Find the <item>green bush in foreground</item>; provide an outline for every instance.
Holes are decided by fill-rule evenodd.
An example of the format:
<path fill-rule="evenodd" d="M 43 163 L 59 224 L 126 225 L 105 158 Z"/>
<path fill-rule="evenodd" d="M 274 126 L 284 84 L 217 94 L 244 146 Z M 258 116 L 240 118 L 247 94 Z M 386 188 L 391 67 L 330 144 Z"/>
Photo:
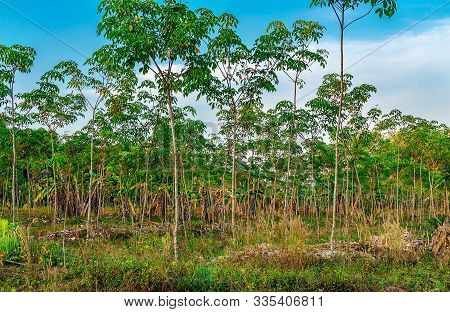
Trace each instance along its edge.
<path fill-rule="evenodd" d="M 3 262 L 5 260 L 11 260 L 17 258 L 20 254 L 20 240 L 18 232 L 18 228 L 14 224 L 10 224 L 7 220 L 0 219 L 0 262 Z"/>

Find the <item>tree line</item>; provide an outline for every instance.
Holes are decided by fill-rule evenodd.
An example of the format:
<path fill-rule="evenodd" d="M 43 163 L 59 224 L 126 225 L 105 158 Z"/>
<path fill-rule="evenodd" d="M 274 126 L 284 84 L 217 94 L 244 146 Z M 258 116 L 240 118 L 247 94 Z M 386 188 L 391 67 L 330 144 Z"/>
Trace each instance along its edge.
<path fill-rule="evenodd" d="M 0 47 L 0 146 L 0 206 L 10 213 L 13 221 L 22 213 L 46 206 L 55 223 L 70 216 L 85 217 L 87 230 L 108 210 L 142 226 L 147 218 L 173 223 L 174 254 L 177 259 L 177 230 L 198 219 L 230 229 L 233 234 L 238 224 L 259 217 L 272 219 L 305 216 L 317 219 L 318 232 L 320 218 L 324 216 L 331 226 L 331 243 L 336 223 L 347 225 L 357 222 L 372 222 L 389 211 L 399 223 L 407 217 L 419 221 L 427 217 L 449 213 L 448 190 L 450 155 L 450 134 L 448 126 L 397 111 L 383 112 L 377 108 L 366 110 L 366 103 L 377 90 L 370 84 L 355 85 L 353 76 L 345 72 L 345 33 L 348 28 L 373 12 L 381 16 L 392 17 L 396 11 L 396 1 L 349 0 L 333 1 L 312 1 L 311 5 L 326 7 L 337 17 L 340 31 L 340 73 L 326 75 L 314 99 L 305 103 L 300 102 L 306 72 L 327 65 L 328 52 L 318 47 L 326 29 L 317 22 L 299 20 L 290 25 L 275 20 L 250 47 L 238 34 L 238 20 L 231 14 L 216 15 L 209 9 L 194 10 L 174 0 L 165 0 L 162 4 L 149 0 L 103 0 L 98 7 L 102 17 L 97 31 L 109 42 L 97 51 L 83 64 L 64 60 L 42 76 L 32 91 L 16 93 L 16 78 L 30 73 L 36 57 L 35 49 L 18 45 Z M 179 98 L 194 94 L 216 112 L 221 126 L 218 133 L 210 133 L 191 106 L 178 105 Z M 264 95 L 276 91 L 281 78 L 291 83 L 291 94 L 268 110 Z M 61 129 L 84 117 L 89 121 L 83 128 L 68 135 L 61 135 Z"/>

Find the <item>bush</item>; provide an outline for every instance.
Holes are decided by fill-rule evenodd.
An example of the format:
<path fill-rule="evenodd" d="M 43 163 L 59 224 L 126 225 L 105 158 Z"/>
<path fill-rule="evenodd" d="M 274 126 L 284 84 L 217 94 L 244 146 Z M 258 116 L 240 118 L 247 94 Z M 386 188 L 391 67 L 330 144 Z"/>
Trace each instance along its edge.
<path fill-rule="evenodd" d="M 1 219 L 0 222 L 0 262 L 7 260 L 12 260 L 16 259 L 20 257 L 20 240 L 17 226 L 11 224 L 6 220 Z"/>

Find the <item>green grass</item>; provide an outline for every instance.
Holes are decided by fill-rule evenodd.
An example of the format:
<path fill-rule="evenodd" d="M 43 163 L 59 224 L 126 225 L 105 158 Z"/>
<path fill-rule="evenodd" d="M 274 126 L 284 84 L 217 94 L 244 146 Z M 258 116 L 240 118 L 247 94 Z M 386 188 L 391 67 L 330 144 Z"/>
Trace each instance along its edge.
<path fill-rule="evenodd" d="M 180 259 L 176 264 L 172 258 L 171 234 L 147 226 L 141 236 L 137 234 L 129 238 L 66 241 L 64 251 L 61 239 L 51 240 L 36 239 L 40 224 L 32 230 L 36 234 L 31 243 L 30 264 L 21 266 L 5 266 L 0 269 L 0 291 L 384 291 L 389 287 L 395 287 L 410 291 L 450 291 L 450 268 L 427 253 L 415 262 L 398 261 L 337 258 L 333 260 L 318 260 L 302 255 L 297 262 L 290 261 L 291 253 L 306 247 L 314 242 L 326 240 L 328 233 L 324 231 L 318 239 L 314 230 L 314 225 L 295 223 L 290 225 L 292 233 L 285 234 L 281 225 L 270 233 L 264 231 L 264 227 L 257 224 L 239 232 L 237 240 L 233 241 L 230 234 L 216 231 L 208 231 L 200 235 L 196 229 L 197 225 L 193 225 L 193 229 L 180 232 Z M 287 256 L 281 253 L 279 257 L 273 260 L 251 254 L 247 257 L 235 257 L 236 254 L 255 247 L 261 243 L 269 243 L 282 251 L 288 251 Z M 118 218 L 110 218 L 101 226 L 130 227 L 129 223 L 124 223 Z M 343 230 L 338 235 L 349 240 L 358 236 L 352 228 L 346 237 Z M 77 227 L 78 221 L 66 222 Z M 374 233 L 380 229 L 371 229 Z"/>

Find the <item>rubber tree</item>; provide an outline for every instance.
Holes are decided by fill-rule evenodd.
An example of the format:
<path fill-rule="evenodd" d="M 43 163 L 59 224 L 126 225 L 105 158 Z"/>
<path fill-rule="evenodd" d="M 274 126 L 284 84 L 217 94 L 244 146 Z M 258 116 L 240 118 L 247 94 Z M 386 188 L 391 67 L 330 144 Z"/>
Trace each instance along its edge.
<path fill-rule="evenodd" d="M 314 115 L 319 116 L 319 122 L 331 138 L 336 138 L 336 133 L 340 131 L 347 122 L 351 122 L 352 117 L 359 116 L 364 105 L 376 91 L 375 87 L 367 84 L 363 84 L 352 88 L 353 82 L 353 76 L 349 74 L 343 75 L 343 84 L 341 75 L 335 74 L 328 74 L 323 78 L 323 83 L 317 92 L 317 98 L 309 102 L 307 105 L 314 113 Z M 336 212 L 333 208 L 333 229 L 335 225 Z M 334 142 L 335 146 L 339 146 L 339 142 Z M 338 177 L 338 172 L 335 171 L 335 176 Z M 336 177 L 334 182 L 337 183 Z M 333 248 L 334 240 L 331 247 Z M 333 198 L 333 205 L 335 204 Z"/>
<path fill-rule="evenodd" d="M 107 100 L 106 104 L 111 125 L 114 132 L 118 134 L 117 139 L 121 142 L 132 142 L 141 147 L 144 152 L 145 158 L 145 171 L 144 196 L 143 205 L 141 212 L 140 228 L 142 230 L 145 212 L 147 209 L 149 194 L 149 179 L 151 148 L 154 142 L 153 137 L 157 122 L 158 107 L 161 108 L 157 101 L 157 97 L 152 92 L 156 86 L 151 80 L 145 80 L 140 84 L 132 79 L 128 79 L 129 84 L 119 92 L 115 93 Z"/>
<path fill-rule="evenodd" d="M 400 159 L 400 145 L 401 143 L 398 135 L 402 130 L 405 125 L 404 117 L 401 111 L 397 110 L 392 110 L 391 112 L 382 116 L 382 120 L 377 124 L 377 130 L 387 132 L 391 137 L 393 143 L 395 143 L 396 150 L 395 152 L 396 156 L 395 169 L 396 192 L 395 198 L 396 216 L 396 220 L 399 225 L 400 223 L 400 216 L 399 195 L 399 191 L 400 185 L 399 181 Z"/>
<path fill-rule="evenodd" d="M 177 147 L 175 133 L 175 122 L 173 110 L 174 96 L 180 91 L 186 62 L 198 53 L 203 40 L 207 38 L 214 26 L 215 16 L 211 11 L 204 9 L 193 11 L 186 5 L 173 0 L 166 0 L 161 4 L 155 1 L 141 0 L 105 0 L 100 3 L 99 12 L 103 15 L 97 32 L 104 35 L 111 42 L 116 60 L 131 68 L 139 67 L 139 71 L 144 75 L 151 74 L 155 80 L 160 95 L 164 96 L 170 120 L 172 144 L 173 169 L 174 209 L 173 240 L 175 262 L 178 258 L 178 245 L 177 240 L 179 213 L 179 196 Z"/>
<path fill-rule="evenodd" d="M 340 80 L 339 109 L 337 123 L 337 130 L 335 134 L 335 167 L 334 172 L 333 211 L 332 229 L 330 237 L 330 247 L 334 250 L 334 238 L 336 217 L 338 190 L 338 174 L 340 158 L 339 155 L 339 138 L 340 132 L 345 83 L 344 80 L 345 65 L 344 58 L 344 43 L 345 31 L 352 25 L 374 12 L 381 18 L 385 16 L 389 18 L 393 16 L 397 9 L 397 0 L 311 0 L 311 6 L 326 7 L 331 8 L 339 23 L 340 39 Z M 354 17 L 355 13 L 361 15 Z"/>
<path fill-rule="evenodd" d="M 269 59 L 270 63 L 275 64 L 277 70 L 287 77 L 292 84 L 293 88 L 292 102 L 286 103 L 290 108 L 290 120 L 288 138 L 286 185 L 284 207 L 284 215 L 287 216 L 288 204 L 288 198 L 290 191 L 290 183 L 292 151 L 299 135 L 297 131 L 296 113 L 299 90 L 304 86 L 304 82 L 302 78 L 303 72 L 309 71 L 314 64 L 319 64 L 322 68 L 326 66 L 327 51 L 320 49 L 313 49 L 312 45 L 317 44 L 322 37 L 325 28 L 316 22 L 296 20 L 289 29 L 284 22 L 275 21 L 270 24 L 265 34 L 258 39 L 256 44 L 256 48 L 263 59 Z"/>
<path fill-rule="evenodd" d="M 275 70 L 275 64 L 270 64 L 260 56 L 256 54 L 258 50 L 247 47 L 237 33 L 238 20 L 231 14 L 225 13 L 217 18 L 217 27 L 215 35 L 207 43 L 206 52 L 192 59 L 192 65 L 189 71 L 187 90 L 198 91 L 198 98 L 204 97 L 213 109 L 218 109 L 217 117 L 222 124 L 221 133 L 230 140 L 232 169 L 231 186 L 231 221 L 233 234 L 235 233 L 236 217 L 236 200 L 237 146 L 239 138 L 240 126 L 243 114 L 254 106 L 262 107 L 262 97 L 264 91 L 274 92 L 276 83 L 278 82 Z"/>
<path fill-rule="evenodd" d="M 16 165 L 17 161 L 16 150 L 16 96 L 15 92 L 16 78 L 18 73 L 29 73 L 33 65 L 36 55 L 36 51 L 32 48 L 19 45 L 15 45 L 8 47 L 0 44 L 0 107 L 3 103 L 6 107 L 6 114 L 9 118 L 12 144 L 12 184 L 11 188 L 12 220 L 14 223 L 15 219 L 16 193 Z"/>
<path fill-rule="evenodd" d="M 86 61 L 84 65 L 87 67 L 87 73 L 84 73 L 81 67 L 75 61 L 63 61 L 56 66 L 54 72 L 64 78 L 67 89 L 83 98 L 90 113 L 90 117 L 88 123 L 90 137 L 89 174 L 89 180 L 88 201 L 86 211 L 86 222 L 87 234 L 89 237 L 89 230 L 91 219 L 93 189 L 94 177 L 94 158 L 95 140 L 99 126 L 96 122 L 98 114 L 109 99 L 114 96 L 118 98 L 128 92 L 135 79 L 128 71 L 121 70 L 114 66 L 114 62 L 109 62 L 110 52 L 107 45 L 96 51 L 93 56 Z M 126 84 L 122 83 L 125 81 L 129 82 Z"/>
<path fill-rule="evenodd" d="M 57 70 L 51 70 L 43 75 L 38 83 L 38 88 L 28 93 L 19 94 L 22 100 L 20 104 L 21 110 L 30 111 L 28 115 L 31 122 L 43 125 L 48 129 L 50 136 L 52 159 L 53 180 L 54 194 L 54 210 L 53 223 L 55 226 L 58 213 L 58 197 L 57 168 L 56 164 L 58 161 L 56 157 L 55 141 L 58 135 L 57 131 L 74 122 L 81 116 L 85 110 L 85 100 L 81 95 L 70 93 L 64 95 L 57 83 L 64 82 L 64 78 Z"/>

